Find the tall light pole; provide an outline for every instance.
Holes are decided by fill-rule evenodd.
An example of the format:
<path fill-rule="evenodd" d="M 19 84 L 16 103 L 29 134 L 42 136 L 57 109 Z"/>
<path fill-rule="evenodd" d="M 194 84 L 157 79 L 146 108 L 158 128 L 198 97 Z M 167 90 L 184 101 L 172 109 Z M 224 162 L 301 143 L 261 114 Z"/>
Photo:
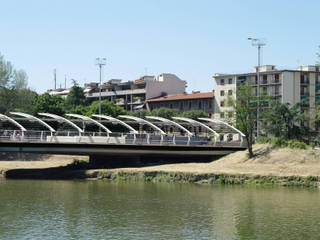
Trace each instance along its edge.
<path fill-rule="evenodd" d="M 257 99 L 258 97 L 257 106 L 257 137 L 259 137 L 259 117 L 260 99 L 260 63 L 260 56 L 261 56 L 260 52 L 262 47 L 266 45 L 265 44 L 262 39 L 254 38 L 248 38 L 248 40 L 250 40 L 252 44 L 252 46 L 257 47 L 258 51 L 258 66 L 256 72 L 257 70 Z"/>
<path fill-rule="evenodd" d="M 106 65 L 106 58 L 96 58 L 95 60 L 95 64 L 99 66 L 100 74 L 99 73 L 100 78 L 99 91 L 99 115 L 101 115 L 101 93 L 102 77 L 102 67 Z"/>

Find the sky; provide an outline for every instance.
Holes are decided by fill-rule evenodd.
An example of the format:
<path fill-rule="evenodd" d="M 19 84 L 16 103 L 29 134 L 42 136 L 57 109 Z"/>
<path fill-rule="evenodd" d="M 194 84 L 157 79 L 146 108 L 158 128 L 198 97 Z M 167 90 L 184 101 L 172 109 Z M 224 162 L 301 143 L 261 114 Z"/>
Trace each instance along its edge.
<path fill-rule="evenodd" d="M 86 82 L 99 82 L 99 73 L 94 61 L 96 57 L 104 57 L 108 60 L 103 73 L 103 80 L 115 78 L 125 81 L 137 79 L 145 74 L 156 76 L 161 73 L 173 73 L 188 83 L 187 91 L 197 90 L 204 91 L 212 91 L 214 86 L 212 76 L 216 73 L 234 73 L 251 72 L 257 63 L 257 49 L 248 41 L 248 37 L 263 38 L 266 44 L 262 52 L 262 63 L 276 65 L 278 69 L 294 69 L 299 65 L 314 65 L 318 59 L 316 55 L 320 41 L 319 14 L 320 0 L 270 0 L 266 1 L 254 0 L 115 0 L 30 0 L 26 1 L 20 0 L 0 1 L 0 53 L 18 69 L 24 69 L 27 73 L 30 88 L 40 93 L 54 87 L 53 70 L 56 69 L 58 86 L 63 83 L 66 75 L 68 88 L 74 78 L 81 86 Z"/>

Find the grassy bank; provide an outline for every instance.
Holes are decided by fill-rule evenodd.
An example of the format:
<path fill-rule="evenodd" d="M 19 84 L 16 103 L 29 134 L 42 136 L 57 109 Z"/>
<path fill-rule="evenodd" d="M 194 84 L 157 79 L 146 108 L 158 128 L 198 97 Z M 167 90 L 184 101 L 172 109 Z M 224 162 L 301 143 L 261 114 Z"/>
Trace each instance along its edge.
<path fill-rule="evenodd" d="M 257 175 L 253 176 L 247 175 L 234 175 L 209 173 L 201 174 L 186 172 L 175 172 L 153 171 L 111 170 L 101 169 L 87 170 L 75 169 L 63 167 L 57 167 L 59 168 L 37 169 L 21 169 L 9 170 L 4 172 L 7 178 L 12 179 L 84 179 L 105 180 L 117 182 L 129 181 L 134 182 L 161 182 L 184 183 L 209 184 L 218 184 L 239 185 L 243 184 L 250 185 L 267 185 L 290 186 L 316 187 L 320 187 L 320 177 L 316 176 L 309 176 L 305 177 L 297 176 L 263 176 Z"/>

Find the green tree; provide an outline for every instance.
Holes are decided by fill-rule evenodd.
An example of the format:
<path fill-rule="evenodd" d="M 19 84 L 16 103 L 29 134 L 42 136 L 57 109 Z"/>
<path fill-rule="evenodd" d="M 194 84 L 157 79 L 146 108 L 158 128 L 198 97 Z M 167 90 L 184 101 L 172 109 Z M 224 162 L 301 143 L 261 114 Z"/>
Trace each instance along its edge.
<path fill-rule="evenodd" d="M 121 107 L 116 105 L 115 103 L 108 101 L 102 101 L 101 104 L 101 113 L 104 115 L 115 117 L 116 117 L 119 115 L 125 115 L 127 114 L 125 110 Z M 88 108 L 88 110 L 87 115 L 90 116 L 94 114 L 99 114 L 99 101 L 94 101 Z"/>
<path fill-rule="evenodd" d="M 88 105 L 88 102 L 84 94 L 84 92 L 82 88 L 78 86 L 78 85 L 75 80 L 74 83 L 74 84 L 69 93 L 66 99 L 66 106 L 68 109 L 72 109 L 79 105 L 83 105 L 84 106 Z"/>
<path fill-rule="evenodd" d="M 264 112 L 263 117 L 265 122 L 264 127 L 267 133 L 272 135 L 276 137 L 283 137 L 286 139 L 300 139 L 307 135 L 308 131 L 308 127 L 299 125 L 300 123 L 308 120 L 307 115 L 303 111 L 301 107 L 306 102 L 302 101 L 292 106 L 288 103 L 282 103 L 275 101 L 271 103 L 271 108 L 270 108 Z"/>
<path fill-rule="evenodd" d="M 190 111 L 186 111 L 181 114 L 182 117 L 188 118 L 196 120 L 201 117 L 204 118 L 208 117 L 208 114 L 203 111 L 199 110 L 188 110 Z"/>
<path fill-rule="evenodd" d="M 22 107 L 18 105 L 23 101 L 18 98 L 26 99 L 26 96 L 20 93 L 20 91 L 27 88 L 27 74 L 22 70 L 15 70 L 11 62 L 5 60 L 1 54 L 0 56 L 0 112 L 6 114 L 11 111 L 17 108 L 22 109 Z"/>
<path fill-rule="evenodd" d="M 36 111 L 34 103 L 38 97 L 38 95 L 36 92 L 29 89 L 22 89 L 17 93 L 17 97 L 15 106 L 14 111 L 18 112 L 22 112 L 32 114 L 36 114 Z"/>
<path fill-rule="evenodd" d="M 34 111 L 37 113 L 43 112 L 48 113 L 56 114 L 62 116 L 65 112 L 65 98 L 64 100 L 61 96 L 55 95 L 51 95 L 47 93 L 44 93 L 44 94 L 37 96 L 34 100 Z"/>
<path fill-rule="evenodd" d="M 236 112 L 236 117 L 235 124 L 237 128 L 245 134 L 249 155 L 250 159 L 254 156 L 252 148 L 254 141 L 254 135 L 257 110 L 257 98 L 253 92 L 252 86 L 248 85 L 240 85 L 237 90 L 237 99 L 229 98 L 228 101 L 228 106 L 232 107 L 234 112 Z"/>
<path fill-rule="evenodd" d="M 179 111 L 177 109 L 173 109 L 161 107 L 162 108 L 154 109 L 152 110 L 150 115 L 155 116 L 161 117 L 169 119 L 175 116 L 178 116 L 179 115 Z"/>
<path fill-rule="evenodd" d="M 129 114 L 129 115 L 141 118 L 145 118 L 146 116 L 151 115 L 149 114 L 151 113 L 146 110 L 139 110 L 137 111 L 127 113 Z"/>

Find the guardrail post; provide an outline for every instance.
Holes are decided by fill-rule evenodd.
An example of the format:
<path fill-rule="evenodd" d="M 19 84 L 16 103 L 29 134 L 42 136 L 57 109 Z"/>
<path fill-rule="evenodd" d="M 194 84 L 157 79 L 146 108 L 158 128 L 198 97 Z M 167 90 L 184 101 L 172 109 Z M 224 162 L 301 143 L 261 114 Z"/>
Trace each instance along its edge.
<path fill-rule="evenodd" d="M 136 134 L 134 132 L 133 137 L 134 135 L 133 140 L 133 144 L 137 143 L 136 142 Z"/>
<path fill-rule="evenodd" d="M 172 141 L 173 139 L 173 144 L 176 145 L 176 141 L 175 138 L 176 140 L 176 135 L 174 133 L 173 137 Z"/>
<path fill-rule="evenodd" d="M 150 144 L 150 134 L 147 134 L 147 144 Z"/>
<path fill-rule="evenodd" d="M 160 145 L 164 144 L 163 143 L 163 135 L 161 133 Z"/>
<path fill-rule="evenodd" d="M 190 145 L 190 139 L 191 141 L 190 137 L 191 138 L 189 134 L 188 136 L 188 140 L 187 145 Z"/>

